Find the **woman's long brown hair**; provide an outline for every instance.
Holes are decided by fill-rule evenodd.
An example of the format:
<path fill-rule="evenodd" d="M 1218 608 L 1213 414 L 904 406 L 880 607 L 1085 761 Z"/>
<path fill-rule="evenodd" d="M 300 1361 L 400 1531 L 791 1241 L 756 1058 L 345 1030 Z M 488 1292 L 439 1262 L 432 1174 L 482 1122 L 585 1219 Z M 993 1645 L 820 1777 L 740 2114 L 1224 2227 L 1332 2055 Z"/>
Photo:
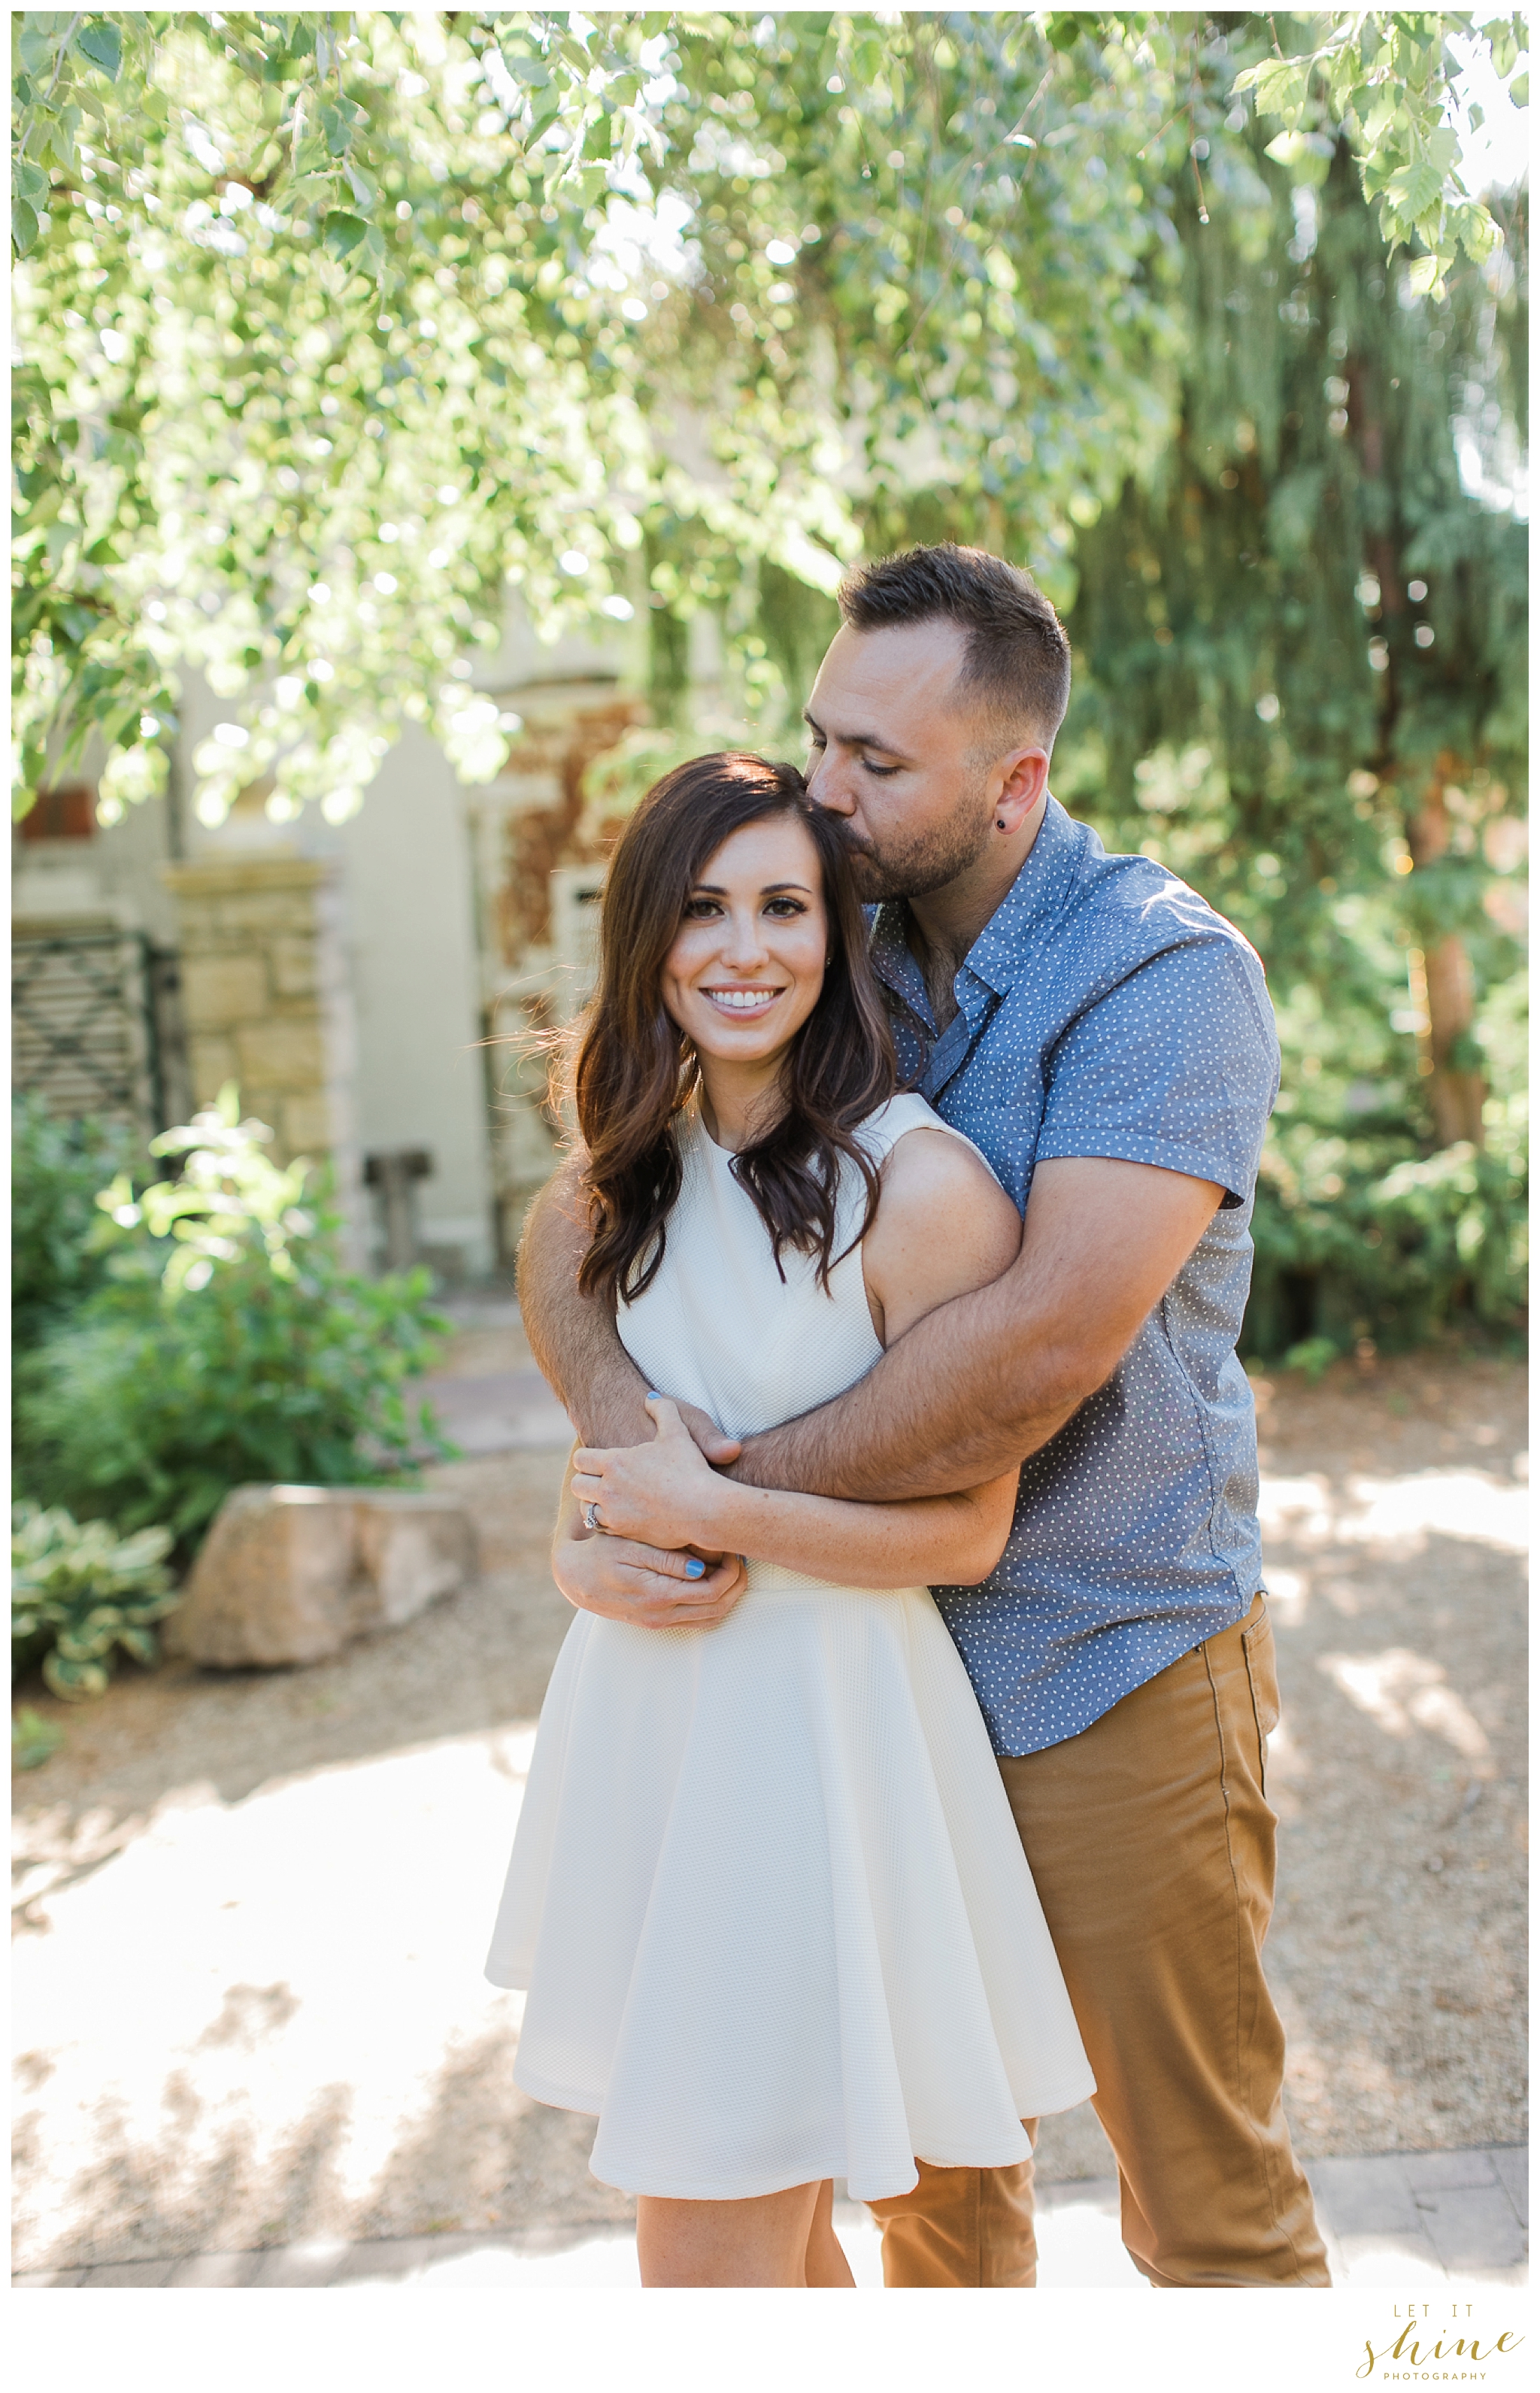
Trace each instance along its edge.
<path fill-rule="evenodd" d="M 854 1133 L 898 1085 L 889 1025 L 868 958 L 864 920 L 840 828 L 809 796 L 795 767 L 733 752 L 695 759 L 666 774 L 648 792 L 617 842 L 603 896 L 598 987 L 582 1026 L 575 1070 L 576 1114 L 588 1157 L 584 1180 L 594 1236 L 578 1274 L 581 1290 L 632 1301 L 652 1282 L 663 1258 L 667 1217 L 679 1194 L 683 1170 L 672 1126 L 700 1079 L 694 1046 L 667 1013 L 662 998 L 663 966 L 709 859 L 736 830 L 769 817 L 792 816 L 806 828 L 819 855 L 829 926 L 829 959 L 820 995 L 783 1066 L 783 1110 L 765 1134 L 734 1157 L 731 1169 L 765 1220 L 779 1269 L 784 1248 L 816 1255 L 824 1286 L 834 1262 L 840 1158 L 846 1158 L 863 1174 L 868 1204 L 856 1243 L 876 1213 L 879 1178 Z"/>

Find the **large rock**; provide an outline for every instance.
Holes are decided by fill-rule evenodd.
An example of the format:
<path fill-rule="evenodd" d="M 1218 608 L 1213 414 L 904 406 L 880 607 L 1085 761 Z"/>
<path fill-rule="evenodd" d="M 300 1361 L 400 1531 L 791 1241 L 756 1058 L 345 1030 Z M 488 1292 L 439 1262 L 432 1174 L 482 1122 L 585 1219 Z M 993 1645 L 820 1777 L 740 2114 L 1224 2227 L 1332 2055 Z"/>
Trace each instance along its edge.
<path fill-rule="evenodd" d="M 462 1584 L 476 1569 L 475 1534 L 465 1507 L 454 1497 L 407 1491 L 256 1484 L 237 1488 L 226 1498 L 198 1555 L 175 1621 L 174 1649 L 206 1667 L 231 1667 L 313 1663 L 335 1653 L 354 1636 L 405 1622 Z"/>

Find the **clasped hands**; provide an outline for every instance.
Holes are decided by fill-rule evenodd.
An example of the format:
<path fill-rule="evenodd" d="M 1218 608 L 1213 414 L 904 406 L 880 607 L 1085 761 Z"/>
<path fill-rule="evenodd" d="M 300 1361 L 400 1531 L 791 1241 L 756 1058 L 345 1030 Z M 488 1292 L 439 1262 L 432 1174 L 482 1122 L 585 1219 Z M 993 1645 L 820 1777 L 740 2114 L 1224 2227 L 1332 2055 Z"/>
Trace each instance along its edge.
<path fill-rule="evenodd" d="M 696 1442 L 698 1435 L 723 1464 L 735 1458 L 739 1447 L 690 1407 L 693 1434 L 680 1407 L 666 1397 L 649 1393 L 646 1406 L 657 1432 L 651 1445 L 620 1448 L 579 1448 L 574 1456 L 571 1489 L 585 1528 L 559 1537 L 552 1561 L 560 1590 L 578 1608 L 645 1627 L 711 1625 L 724 1616 L 745 1589 L 746 1567 L 740 1555 L 722 1550 L 729 1489 Z"/>
<path fill-rule="evenodd" d="M 592 1508 L 596 1517 L 588 1523 L 607 1534 L 643 1541 L 656 1548 L 679 1549 L 693 1546 L 721 1551 L 723 1540 L 714 1534 L 720 1524 L 727 1485 L 704 1457 L 672 1400 L 650 1392 L 645 1406 L 658 1433 L 651 1445 L 605 1449 L 580 1446 L 573 1458 L 573 1493 L 581 1507 Z"/>

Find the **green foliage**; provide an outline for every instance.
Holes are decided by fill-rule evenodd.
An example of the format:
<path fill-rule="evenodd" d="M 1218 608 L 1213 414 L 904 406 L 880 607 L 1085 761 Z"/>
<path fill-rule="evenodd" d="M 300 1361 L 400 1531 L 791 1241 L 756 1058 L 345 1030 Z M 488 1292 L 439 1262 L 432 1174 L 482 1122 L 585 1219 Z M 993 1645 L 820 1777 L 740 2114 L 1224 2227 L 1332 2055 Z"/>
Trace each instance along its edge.
<path fill-rule="evenodd" d="M 510 582 L 542 631 L 627 621 L 659 723 L 680 729 L 691 614 L 717 609 L 742 711 L 775 738 L 809 687 L 842 560 L 918 539 L 969 538 L 1025 559 L 1070 618 L 1079 667 L 1054 786 L 1117 844 L 1157 852 L 1242 924 L 1265 957 L 1284 1025 L 1286 1077 L 1259 1202 L 1253 1334 L 1267 1352 L 1464 1317 L 1506 1320 L 1520 1123 L 1505 1040 L 1522 781 L 1523 541 L 1495 498 L 1524 437 L 1527 308 L 1522 211 L 1466 193 L 1443 116 L 1463 20 L 1402 12 L 1311 17 L 1071 12 L 561 15 L 367 11 L 354 17 L 164 12 L 25 18 L 17 40 L 19 595 L 14 613 L 21 803 L 99 736 L 104 818 L 161 786 L 182 671 L 197 665 L 228 710 L 194 763 L 200 818 L 216 824 L 241 786 L 271 774 L 275 819 L 313 800 L 343 820 L 405 720 L 426 724 L 468 779 L 487 778 L 505 753 L 493 700 L 465 691 L 463 651 L 495 645 Z M 1418 973 L 1453 938 L 1476 974 L 1491 1113 L 1473 1188 L 1397 1181 L 1442 1139 L 1429 1101 L 1473 1043 L 1431 1070 Z M 251 1241 L 194 1200 L 171 1227 L 190 1303 L 217 1302 L 227 1236 L 267 1305 L 285 1288 Z M 672 749 L 668 730 L 633 740 L 590 791 L 601 813 Z M 1520 19 L 1478 34 L 1518 99 Z"/>
<path fill-rule="evenodd" d="M 1268 153 L 1301 181 L 1324 181 L 1341 130 L 1351 140 L 1365 196 L 1376 202 L 1380 234 L 1390 250 L 1416 240 L 1421 252 L 1410 262 L 1408 282 L 1413 294 L 1442 297 L 1459 248 L 1479 265 L 1490 257 L 1501 238 L 1500 228 L 1480 197 L 1469 194 L 1459 172 L 1457 135 L 1445 119 L 1453 61 L 1448 46 L 1450 34 L 1470 34 L 1471 19 L 1435 12 L 1333 12 L 1315 48 L 1294 56 L 1275 55 L 1244 71 L 1235 80 L 1235 92 L 1255 91 L 1258 112 L 1283 119 L 1285 129 L 1268 144 Z M 1529 39 L 1524 17 L 1518 14 L 1494 19 L 1481 29 L 1498 73 L 1510 79 Z M 1520 106 L 1527 100 L 1527 76 L 1514 95 Z"/>
<path fill-rule="evenodd" d="M 105 1177 L 128 1161 L 132 1141 L 118 1125 L 87 1119 L 65 1120 L 53 1117 L 33 1094 L 15 1097 L 12 1107 L 12 1349 L 24 1352 L 100 1283 L 105 1266 L 87 1244 L 95 1217 L 96 1196 Z"/>
<path fill-rule="evenodd" d="M 65 1741 L 64 1731 L 56 1722 L 46 1720 L 31 1706 L 23 1706 L 12 1715 L 12 1750 L 13 1771 L 28 1771 L 42 1766 L 59 1750 Z"/>
<path fill-rule="evenodd" d="M 78 1523 L 66 1511 L 22 1501 L 12 1509 L 12 1678 L 41 1661 L 44 1680 L 54 1693 L 68 1701 L 84 1699 L 105 1692 L 119 1647 L 148 1667 L 159 1657 L 153 1626 L 180 1602 L 163 1566 L 173 1533 L 163 1526 L 147 1526 L 124 1538 L 105 1520 Z"/>
<path fill-rule="evenodd" d="M 317 1219 L 299 1203 L 310 1166 L 301 1157 L 281 1171 L 261 1149 L 271 1131 L 253 1120 L 241 1121 L 238 1089 L 232 1081 L 221 1089 L 214 1107 L 150 1141 L 151 1155 L 185 1157 L 180 1179 L 149 1184 L 136 1201 L 128 1174 L 122 1174 L 93 1200 L 103 1219 L 95 1223 L 90 1243 L 94 1252 L 113 1249 L 142 1229 L 153 1239 L 173 1241 L 161 1283 L 168 1298 L 207 1287 L 216 1267 L 260 1250 L 274 1275 L 289 1280 L 296 1275 L 291 1242 L 315 1235 Z"/>
<path fill-rule="evenodd" d="M 693 731 L 642 725 L 632 726 L 613 746 L 598 753 L 585 767 L 582 782 L 584 801 L 597 817 L 616 817 L 630 814 L 657 779 L 697 754 L 711 752 L 711 745 Z"/>
<path fill-rule="evenodd" d="M 1191 333 L 1177 436 L 1160 467 L 1081 531 L 1071 634 L 1078 657 L 1076 700 L 1056 756 L 1055 788 L 1116 847 L 1158 855 L 1246 930 L 1266 962 L 1284 1046 L 1284 1083 L 1262 1169 L 1247 1350 L 1274 1356 L 1316 1338 L 1403 1344 L 1462 1321 L 1505 1331 L 1521 1305 L 1524 1125 L 1513 901 L 1525 811 L 1526 541 L 1500 486 L 1520 452 L 1512 359 L 1525 333 L 1522 219 L 1499 257 L 1451 269 L 1442 301 L 1417 295 L 1404 268 L 1391 267 L 1343 150 L 1302 203 L 1273 160 L 1256 158 L 1249 190 L 1183 235 Z M 1485 1155 L 1459 1143 L 1441 1156 L 1423 959 L 1451 938 L 1459 941 L 1479 993 L 1470 1053 L 1448 1063 L 1486 1078 Z"/>
<path fill-rule="evenodd" d="M 1514 1331 L 1527 1277 L 1527 1172 L 1523 1149 L 1504 1140 L 1481 1152 L 1465 1142 L 1429 1156 L 1407 1158 L 1376 1180 L 1362 1166 L 1335 1199 L 1289 1203 L 1273 1182 L 1257 1209 L 1257 1289 L 1247 1318 L 1246 1351 L 1295 1361 L 1299 1342 L 1341 1354 L 1366 1339 L 1391 1350 L 1420 1343 L 1444 1330 Z M 1371 1162 L 1383 1157 L 1385 1143 L 1365 1142 Z M 1338 1159 L 1351 1165 L 1351 1142 L 1338 1140 Z M 1313 1326 L 1303 1342 L 1294 1334 L 1307 1318 Z M 1308 1310 L 1300 1309 L 1301 1282 L 1309 1292 Z"/>
<path fill-rule="evenodd" d="M 1235 67 L 1272 46 L 1271 20 L 1024 12 L 870 17 L 377 11 L 28 13 L 14 21 L 19 589 L 13 617 L 20 807 L 100 739 L 104 819 L 163 787 L 181 671 L 197 665 L 231 713 L 195 758 L 200 817 L 219 822 L 241 787 L 271 773 L 275 818 L 315 800 L 344 820 L 407 719 L 427 724 L 468 779 L 487 778 L 506 752 L 495 709 L 450 671 L 459 650 L 495 645 L 509 581 L 544 630 L 606 615 L 668 647 L 664 620 L 718 602 L 751 700 L 774 716 L 788 690 L 761 569 L 826 596 L 863 535 L 882 538 L 921 495 L 1038 561 L 1050 588 L 1067 594 L 1074 503 L 1115 489 L 1165 440 L 1180 323 L 1171 195 L 1207 145 L 1222 185 Z M 1439 99 L 1445 65 L 1394 40 L 1361 134 L 1369 156 Z"/>
<path fill-rule="evenodd" d="M 18 1379 L 18 1467 L 31 1491 L 82 1516 L 108 1515 L 130 1529 L 163 1521 L 189 1550 L 232 1485 L 255 1481 L 334 1484 L 376 1482 L 398 1472 L 422 1448 L 448 1454 L 424 1404 L 411 1419 L 402 1383 L 428 1367 L 445 1320 L 428 1308 L 429 1275 L 422 1271 L 373 1283 L 346 1272 L 333 1250 L 334 1217 L 295 1205 L 305 1167 L 280 1175 L 257 1151 L 270 1134 L 261 1123 L 239 1122 L 233 1091 L 217 1110 L 156 1142 L 159 1151 L 185 1154 L 184 1180 L 126 1202 L 121 1186 L 107 1191 L 98 1234 L 111 1249 L 107 1282 L 25 1362 Z"/>
<path fill-rule="evenodd" d="M 1283 1358 L 1286 1367 L 1299 1370 L 1311 1385 L 1318 1384 L 1333 1361 L 1339 1359 L 1340 1349 L 1329 1337 L 1318 1335 L 1300 1341 L 1289 1349 Z"/>

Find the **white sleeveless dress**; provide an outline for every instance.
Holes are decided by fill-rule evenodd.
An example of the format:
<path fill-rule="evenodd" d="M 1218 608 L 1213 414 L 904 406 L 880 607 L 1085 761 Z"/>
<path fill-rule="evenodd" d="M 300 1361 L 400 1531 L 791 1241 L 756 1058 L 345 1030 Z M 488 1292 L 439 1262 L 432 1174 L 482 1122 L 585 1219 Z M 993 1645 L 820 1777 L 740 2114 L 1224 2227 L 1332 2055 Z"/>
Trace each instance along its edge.
<path fill-rule="evenodd" d="M 592 2173 L 624 2191 L 678 2198 L 736 2199 L 842 2176 L 855 2198 L 877 2201 L 915 2186 L 915 2155 L 941 2165 L 1002 2165 L 1027 2156 L 1022 2118 L 1071 2107 L 1094 2085 L 975 1696 L 928 1589 L 843 1589 L 756 1562 L 738 1604 L 718 1626 L 651 1630 L 579 1613 L 565 1640 L 546 1698 L 486 1975 L 529 1993 L 514 2076 L 538 2100 L 599 2117 Z M 844 1391 L 880 1358 L 855 1249 L 819 1289 L 813 1259 L 785 1251 L 783 1284 L 762 1218 L 691 1107 L 679 1125 L 684 1175 L 658 1277 L 619 1317 L 622 1341 L 655 1388 L 700 1406 L 735 1436 L 771 1427 Z M 870 1118 L 860 1135 L 876 1161 L 908 1130 L 946 1128 L 919 1096 L 900 1095 Z M 864 1191 L 848 1166 L 840 1189 L 844 1243 L 859 1224 Z"/>

